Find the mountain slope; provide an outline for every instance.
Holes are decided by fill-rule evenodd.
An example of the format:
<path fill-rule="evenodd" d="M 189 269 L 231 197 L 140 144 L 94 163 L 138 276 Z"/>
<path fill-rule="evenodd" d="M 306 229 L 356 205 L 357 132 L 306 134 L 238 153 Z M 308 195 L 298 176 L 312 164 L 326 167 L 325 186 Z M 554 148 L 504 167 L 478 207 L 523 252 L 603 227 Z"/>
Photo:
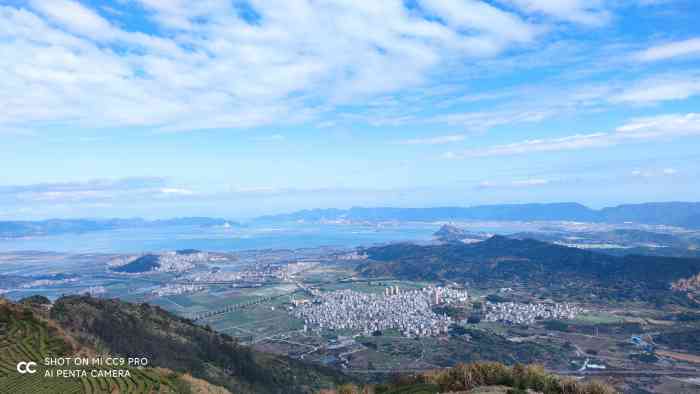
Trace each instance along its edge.
<path fill-rule="evenodd" d="M 429 280 L 472 281 L 476 283 L 498 282 L 522 282 L 531 285 L 541 284 L 553 288 L 576 284 L 577 288 L 569 288 L 569 293 L 589 286 L 597 292 L 618 298 L 654 300 L 674 295 L 671 289 L 671 282 L 700 273 L 700 259 L 629 255 L 620 257 L 528 239 L 524 240 L 495 236 L 484 241 L 471 244 L 456 243 L 424 246 L 408 244 L 396 244 L 365 249 L 369 261 L 358 266 L 357 271 L 366 276 L 389 276 L 417 280 Z"/>
<path fill-rule="evenodd" d="M 67 333 L 55 322 L 45 317 L 48 300 L 42 297 L 32 297 L 16 304 L 0 299 L 0 392 L 23 394 L 106 393 L 174 393 L 187 394 L 191 393 L 230 394 L 228 390 L 210 384 L 206 381 L 195 379 L 188 375 L 161 368 L 127 368 L 131 376 L 93 376 L 92 371 L 109 372 L 113 367 L 101 366 L 79 367 L 74 365 L 70 367 L 64 366 L 59 367 L 45 366 L 42 360 L 47 357 L 87 357 L 92 358 L 100 354 L 96 349 Z M 57 377 L 45 375 L 47 371 L 55 371 L 66 369 L 87 371 L 85 376 Z M 37 362 L 36 373 L 30 374 L 21 374 L 16 370 L 18 363 L 30 361 Z"/>
<path fill-rule="evenodd" d="M 112 353 L 127 357 L 132 356 L 147 357 L 153 365 L 194 376 L 225 387 L 236 393 L 309 393 L 319 388 L 331 385 L 345 379 L 340 373 L 324 368 L 306 364 L 282 357 L 256 352 L 247 347 L 240 345 L 231 337 L 194 324 L 188 320 L 177 317 L 160 308 L 144 304 L 132 304 L 116 300 L 97 299 L 85 296 L 68 296 L 57 300 L 51 310 L 51 317 L 83 341 L 93 344 L 97 348 L 106 348 Z"/>

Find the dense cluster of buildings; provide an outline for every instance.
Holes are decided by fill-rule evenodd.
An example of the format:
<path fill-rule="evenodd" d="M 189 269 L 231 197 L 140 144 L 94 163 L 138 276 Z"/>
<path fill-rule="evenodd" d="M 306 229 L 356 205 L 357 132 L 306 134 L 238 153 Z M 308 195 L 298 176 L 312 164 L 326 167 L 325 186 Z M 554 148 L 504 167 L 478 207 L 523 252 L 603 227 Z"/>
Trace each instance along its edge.
<path fill-rule="evenodd" d="M 178 252 L 172 251 L 155 254 L 148 254 L 125 256 L 121 256 L 113 259 L 107 263 L 108 271 L 123 274 L 140 274 L 154 272 L 163 272 L 182 273 L 192 270 L 198 264 L 203 264 L 209 262 L 209 254 L 205 252 L 187 250 Z M 124 270 L 119 268 L 130 265 L 140 265 L 140 267 L 132 270 Z"/>
<path fill-rule="evenodd" d="M 103 286 L 98 285 L 96 286 L 91 286 L 83 290 L 82 294 L 87 294 L 92 296 L 96 296 L 105 294 L 107 291 L 105 287 Z"/>
<path fill-rule="evenodd" d="M 185 278 L 188 280 L 194 282 L 230 282 L 242 280 L 244 276 L 244 272 L 233 272 L 217 270 L 211 270 L 213 271 L 193 273 Z"/>
<path fill-rule="evenodd" d="M 164 296 L 186 294 L 190 294 L 205 290 L 205 287 L 200 285 L 186 284 L 169 284 L 162 287 L 156 289 L 151 292 L 157 296 Z"/>
<path fill-rule="evenodd" d="M 208 262 L 209 257 L 207 252 L 180 253 L 176 252 L 166 252 L 159 255 L 159 261 L 158 259 L 159 266 L 155 270 L 162 272 L 185 272 L 194 268 L 195 264 Z"/>
<path fill-rule="evenodd" d="M 317 329 L 347 330 L 358 331 L 366 335 L 389 329 L 398 330 L 402 335 L 410 337 L 437 336 L 447 334 L 449 326 L 454 322 L 448 316 L 436 314 L 431 308 L 436 304 L 459 302 L 466 302 L 468 297 L 466 292 L 452 289 L 433 287 L 416 290 L 402 291 L 397 287 L 386 288 L 384 294 L 372 294 L 346 290 L 335 291 L 323 294 L 311 303 L 300 304 L 291 312 L 295 317 L 305 321 L 305 326 Z"/>
<path fill-rule="evenodd" d="M 230 271 L 214 270 L 207 272 L 197 273 L 190 276 L 186 279 L 196 282 L 243 282 L 260 283 L 268 281 L 274 281 L 281 280 L 284 275 L 280 267 L 268 265 L 255 265 L 243 270 L 237 271 Z"/>
<path fill-rule="evenodd" d="M 217 269 L 207 272 L 203 272 L 190 275 L 187 279 L 193 282 L 234 282 L 261 283 L 273 281 L 289 281 L 294 276 L 315 267 L 320 264 L 315 261 L 298 261 L 285 264 L 252 264 L 240 271 L 224 271 Z"/>
<path fill-rule="evenodd" d="M 369 257 L 366 254 L 362 253 L 358 253 L 357 251 L 353 251 L 353 252 L 346 253 L 335 256 L 337 260 L 346 261 L 358 261 L 365 260 Z"/>
<path fill-rule="evenodd" d="M 566 320 L 573 319 L 579 314 L 585 311 L 581 308 L 570 303 L 523 303 L 507 302 L 495 303 L 487 302 L 485 306 L 486 312 L 484 320 L 512 324 L 530 325 L 534 323 L 538 320 Z"/>
<path fill-rule="evenodd" d="M 51 279 L 39 279 L 28 282 L 23 284 L 19 287 L 24 289 L 53 286 L 62 285 L 71 283 L 75 283 L 79 281 L 79 278 L 75 277 L 69 277 L 71 278 Z"/>

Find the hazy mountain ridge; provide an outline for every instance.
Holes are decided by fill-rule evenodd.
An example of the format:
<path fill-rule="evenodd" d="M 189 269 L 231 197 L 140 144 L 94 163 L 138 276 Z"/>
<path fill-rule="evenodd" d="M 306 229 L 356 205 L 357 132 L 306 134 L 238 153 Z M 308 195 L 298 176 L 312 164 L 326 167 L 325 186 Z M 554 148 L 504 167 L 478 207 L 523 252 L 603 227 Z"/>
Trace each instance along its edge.
<path fill-rule="evenodd" d="M 514 221 L 569 221 L 615 223 L 632 222 L 644 224 L 671 225 L 696 229 L 700 229 L 700 202 L 674 202 L 629 204 L 595 210 L 578 203 L 565 202 L 561 203 L 487 205 L 468 207 L 400 208 L 386 207 L 353 207 L 349 209 L 319 209 L 303 210 L 285 214 L 263 216 L 253 219 L 254 222 L 327 221 L 349 220 L 354 221 L 450 221 L 473 220 Z M 141 218 L 113 219 L 53 219 L 37 221 L 0 221 L 0 237 L 10 238 L 86 232 L 127 228 L 179 226 L 224 226 L 228 225 L 241 226 L 238 222 L 221 218 L 201 217 L 184 217 L 149 221 Z"/>
<path fill-rule="evenodd" d="M 542 221 L 569 221 L 614 223 L 631 222 L 647 224 L 660 224 L 696 228 L 700 228 L 700 202 L 664 202 L 659 203 L 627 204 L 595 210 L 578 203 L 509 204 L 475 206 L 471 207 L 439 207 L 429 208 L 355 207 L 348 209 L 320 209 L 304 210 L 286 214 L 264 216 L 257 219 L 259 221 L 307 221 L 338 220 L 377 221 L 442 221 L 465 220 Z"/>
<path fill-rule="evenodd" d="M 695 232 L 669 233 L 645 230 L 625 228 L 620 228 L 609 230 L 585 231 L 566 230 L 552 227 L 545 230 L 539 230 L 525 231 L 508 234 L 508 238 L 519 239 L 532 239 L 540 241 L 602 252 L 619 256 L 631 254 L 677 257 L 700 257 L 700 235 Z M 469 229 L 450 224 L 446 224 L 433 234 L 436 240 L 443 242 L 460 242 L 469 243 L 488 239 L 491 235 L 484 232 L 475 232 Z"/>

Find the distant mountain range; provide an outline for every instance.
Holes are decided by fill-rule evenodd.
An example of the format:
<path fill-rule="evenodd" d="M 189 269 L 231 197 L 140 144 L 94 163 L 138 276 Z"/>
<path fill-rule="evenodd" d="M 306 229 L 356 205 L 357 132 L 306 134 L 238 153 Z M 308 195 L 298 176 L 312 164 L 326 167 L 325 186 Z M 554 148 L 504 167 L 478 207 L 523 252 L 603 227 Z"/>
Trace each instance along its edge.
<path fill-rule="evenodd" d="M 390 277 L 412 280 L 443 280 L 453 282 L 469 282 L 483 285 L 490 284 L 497 287 L 501 284 L 508 287 L 521 283 L 538 286 L 564 298 L 639 300 L 663 303 L 674 302 L 685 304 L 689 302 L 685 294 L 673 291 L 671 286 L 674 281 L 700 274 L 700 259 L 633 255 L 615 256 L 528 239 L 523 240 L 494 236 L 484 241 L 469 244 L 451 243 L 436 245 L 394 244 L 386 246 L 367 248 L 363 250 L 369 260 L 356 268 L 360 274 L 370 277 Z"/>
<path fill-rule="evenodd" d="M 348 209 L 320 209 L 304 210 L 286 214 L 264 216 L 254 219 L 253 223 L 290 222 L 302 221 L 311 222 L 348 220 L 353 221 L 421 221 L 425 222 L 442 221 L 492 220 L 497 221 L 569 221 L 615 223 L 631 222 L 643 224 L 671 225 L 700 230 L 700 202 L 665 202 L 622 205 L 595 210 L 578 203 L 512 204 L 475 206 L 471 207 L 399 208 L 385 207 L 355 207 Z M 53 219 L 38 221 L 0 221 L 0 238 L 6 238 L 76 233 L 125 228 L 159 227 L 187 225 L 192 226 L 241 226 L 237 222 L 221 218 L 201 217 L 185 217 L 150 221 L 141 218 L 121 219 Z"/>
<path fill-rule="evenodd" d="M 318 209 L 298 211 L 294 213 L 259 217 L 257 221 L 266 222 L 293 221 L 324 221 L 343 220 L 366 221 L 448 221 L 471 220 L 520 221 L 570 221 L 615 223 L 632 222 L 646 224 L 658 224 L 678 226 L 690 228 L 700 228 L 700 202 L 663 202 L 657 203 L 629 204 L 595 210 L 578 203 L 511 204 L 464 207 L 404 208 L 378 207 L 373 208 L 355 207 L 348 209 Z"/>
<path fill-rule="evenodd" d="M 139 218 L 123 219 L 53 219 L 38 221 L 0 221 L 0 237 L 11 238 L 32 236 L 53 235 L 71 233 L 83 233 L 96 231 L 129 228 L 181 226 L 210 226 L 239 225 L 235 222 L 220 218 L 198 217 L 185 217 L 162 220 L 155 220 L 151 221 Z"/>

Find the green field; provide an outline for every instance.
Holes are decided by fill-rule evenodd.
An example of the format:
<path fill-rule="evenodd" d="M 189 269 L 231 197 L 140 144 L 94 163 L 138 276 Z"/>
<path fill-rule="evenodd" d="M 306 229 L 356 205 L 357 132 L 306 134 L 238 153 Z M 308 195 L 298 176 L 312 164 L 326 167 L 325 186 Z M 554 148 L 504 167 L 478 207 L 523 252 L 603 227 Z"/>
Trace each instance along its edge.
<path fill-rule="evenodd" d="M 286 310 L 289 300 L 286 296 L 247 308 L 219 315 L 207 320 L 203 323 L 208 324 L 217 331 L 223 332 L 232 336 L 255 340 L 266 337 L 287 333 L 291 331 L 299 330 L 303 328 L 303 322 L 292 318 Z"/>
<path fill-rule="evenodd" d="M 614 315 L 600 312 L 602 313 L 588 313 L 579 315 L 571 322 L 581 324 L 613 324 L 620 323 L 624 322 L 624 319 L 620 317 Z"/>

